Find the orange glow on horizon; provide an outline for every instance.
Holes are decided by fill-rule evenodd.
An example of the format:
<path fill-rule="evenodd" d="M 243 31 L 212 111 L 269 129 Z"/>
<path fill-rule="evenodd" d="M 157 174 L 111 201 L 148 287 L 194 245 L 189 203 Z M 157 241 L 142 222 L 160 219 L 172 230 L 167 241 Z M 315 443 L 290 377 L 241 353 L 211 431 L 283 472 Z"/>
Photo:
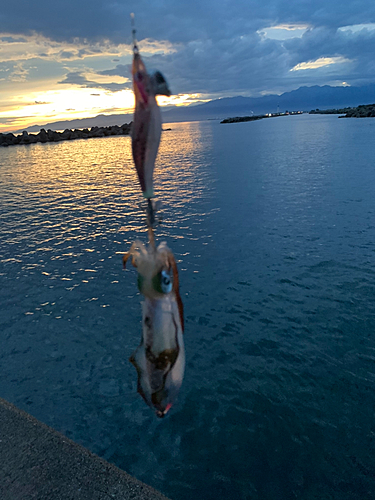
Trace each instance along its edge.
<path fill-rule="evenodd" d="M 77 88 L 72 86 L 71 88 L 39 91 L 24 94 L 10 98 L 5 110 L 0 111 L 0 133 L 16 131 L 36 125 L 42 126 L 46 124 L 64 120 L 69 120 L 89 118 L 102 114 L 108 115 L 115 114 L 132 114 L 134 109 L 134 95 L 132 89 L 127 89 L 117 92 L 110 92 L 102 89 L 88 88 Z M 198 102 L 208 101 L 210 99 L 202 99 L 201 94 L 182 94 L 169 97 L 158 96 L 158 103 L 161 107 L 168 106 L 175 106 L 182 107 Z"/>
<path fill-rule="evenodd" d="M 177 95 L 172 95 L 169 97 L 163 96 L 159 96 L 157 98 L 159 106 L 171 106 L 171 105 L 179 107 L 187 106 L 197 101 L 202 102 L 206 102 L 211 99 L 202 99 L 201 94 L 179 94 Z"/>
<path fill-rule="evenodd" d="M 10 101 L 6 110 L 0 112 L 0 121 L 4 120 L 5 124 L 0 124 L 0 132 L 10 131 L 28 127 L 37 124 L 41 125 L 52 122 L 63 120 L 69 120 L 94 117 L 100 114 L 127 114 L 133 112 L 134 104 L 134 98 L 133 93 L 129 88 L 119 92 L 113 93 L 108 92 L 101 89 L 74 88 L 66 89 L 50 90 L 42 92 L 34 92 L 19 96 L 13 97 L 14 104 Z"/>

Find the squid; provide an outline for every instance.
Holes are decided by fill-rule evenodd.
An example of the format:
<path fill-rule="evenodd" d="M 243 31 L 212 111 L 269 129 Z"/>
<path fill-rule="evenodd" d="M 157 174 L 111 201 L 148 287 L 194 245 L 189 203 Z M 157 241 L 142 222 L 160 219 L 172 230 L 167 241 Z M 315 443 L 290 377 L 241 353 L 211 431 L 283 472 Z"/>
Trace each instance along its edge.
<path fill-rule="evenodd" d="M 185 351 L 183 337 L 184 325 L 183 306 L 179 291 L 179 281 L 177 265 L 173 254 L 164 241 L 157 248 L 152 243 L 146 247 L 141 241 L 135 241 L 128 252 L 123 257 L 124 268 L 129 258 L 138 272 L 138 287 L 145 299 L 142 305 L 142 338 L 139 346 L 130 357 L 130 361 L 136 369 L 138 377 L 137 390 L 147 404 L 154 409 L 157 416 L 161 418 L 165 416 L 175 402 L 183 380 L 185 365 Z"/>
<path fill-rule="evenodd" d="M 153 183 L 153 172 L 160 141 L 162 126 L 161 114 L 155 96 L 160 95 L 170 96 L 171 94 L 164 76 L 158 71 L 149 75 L 139 53 L 138 47 L 135 38 L 135 32 L 133 29 L 133 60 L 132 67 L 133 87 L 135 98 L 135 108 L 132 132 L 132 154 L 138 177 L 144 198 L 149 199 L 154 196 Z"/>

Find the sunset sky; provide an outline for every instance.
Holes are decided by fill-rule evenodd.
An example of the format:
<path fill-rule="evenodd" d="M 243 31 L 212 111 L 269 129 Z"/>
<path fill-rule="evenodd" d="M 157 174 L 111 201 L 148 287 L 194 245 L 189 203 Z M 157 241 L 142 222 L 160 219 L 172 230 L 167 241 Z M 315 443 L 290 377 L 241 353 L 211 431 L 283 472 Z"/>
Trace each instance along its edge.
<path fill-rule="evenodd" d="M 0 14 L 0 132 L 16 130 L 35 124 L 114 113 L 130 113 L 133 105 L 129 66 L 131 59 L 130 13 L 134 11 L 141 52 L 148 68 L 161 70 L 166 76 L 174 96 L 160 100 L 161 105 L 184 105 L 216 98 L 240 95 L 253 96 L 289 91 L 304 85 L 364 85 L 375 82 L 375 2 L 364 0 L 323 1 L 277 0 L 264 1 L 256 0 L 239 1 L 195 0 L 176 2 L 165 0 L 146 1 L 64 0 L 30 2 L 20 1 L 3 3 Z"/>

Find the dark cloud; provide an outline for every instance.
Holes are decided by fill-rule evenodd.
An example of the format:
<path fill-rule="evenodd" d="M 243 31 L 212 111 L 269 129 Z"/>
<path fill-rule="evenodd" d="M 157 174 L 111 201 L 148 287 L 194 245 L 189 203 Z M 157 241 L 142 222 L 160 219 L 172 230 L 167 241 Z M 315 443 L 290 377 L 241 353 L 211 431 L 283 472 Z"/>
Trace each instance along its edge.
<path fill-rule="evenodd" d="M 26 43 L 27 41 L 27 39 L 23 37 L 1 36 L 3 37 L 0 37 L 0 42 L 3 43 Z"/>
<path fill-rule="evenodd" d="M 295 65 L 305 61 L 315 60 L 321 57 L 342 57 L 351 61 L 350 63 L 344 63 L 335 65 L 331 69 L 337 71 L 337 76 L 356 85 L 358 78 L 363 83 L 364 80 L 375 81 L 375 65 L 374 61 L 375 45 L 375 30 L 370 31 L 365 29 L 354 33 L 347 31 L 336 30 L 321 28 L 308 31 L 301 39 L 295 39 L 285 43 L 286 49 L 291 56 L 291 64 Z"/>
<path fill-rule="evenodd" d="M 34 3 L 24 0 L 5 2 L 0 12 L 1 31 L 15 36 L 36 32 L 57 41 L 98 41 L 109 40 L 112 44 L 130 43 L 130 12 L 135 12 L 138 39 L 167 40 L 173 44 L 177 52 L 149 57 L 146 61 L 148 66 L 160 69 L 165 75 L 175 93 L 204 93 L 209 95 L 232 94 L 256 95 L 263 91 L 285 91 L 300 85 L 324 84 L 334 80 L 343 80 L 350 83 L 375 81 L 375 69 L 373 59 L 375 44 L 375 31 L 363 30 L 357 33 L 337 29 L 349 25 L 375 22 L 375 2 L 367 0 L 347 0 L 327 2 L 327 0 L 304 1 L 298 0 L 251 0 L 241 1 L 193 0 L 177 2 L 170 0 L 114 0 L 110 2 L 103 0 L 69 0 L 54 2 L 43 0 Z M 302 24 L 310 27 L 303 36 L 284 40 L 275 40 L 262 37 L 257 31 L 280 24 Z M 101 84 L 87 80 L 83 72 L 71 72 L 59 83 L 70 83 L 84 87 L 116 91 L 130 86 L 116 83 Z M 324 57 L 338 57 L 352 61 L 313 70 L 289 71 L 298 64 L 318 59 Z M 64 52 L 62 58 L 68 60 L 100 53 L 100 47 L 86 46 L 77 53 Z M 101 71 L 100 75 L 130 77 L 128 65 L 118 64 L 113 68 Z"/>
<path fill-rule="evenodd" d="M 67 74 L 64 79 L 58 82 L 60 84 L 67 84 L 76 85 L 83 88 L 101 88 L 105 90 L 113 92 L 117 92 L 131 87 L 131 83 L 127 82 L 119 84 L 111 82 L 109 83 L 101 83 L 89 80 L 83 75 L 84 71 L 74 71 Z"/>
<path fill-rule="evenodd" d="M 69 51 L 61 51 L 59 54 L 60 58 L 63 59 L 67 60 L 72 59 L 74 59 L 78 56 L 74 53 Z"/>
<path fill-rule="evenodd" d="M 123 65 L 119 64 L 121 65 L 116 65 L 116 67 L 112 69 L 100 71 L 97 73 L 101 75 L 115 76 L 119 76 L 127 78 L 129 78 L 131 69 L 129 65 Z"/>
<path fill-rule="evenodd" d="M 290 90 L 300 85 L 325 84 L 337 80 L 341 80 L 353 84 L 375 81 L 375 65 L 373 56 L 375 49 L 375 31 L 363 30 L 356 33 L 321 27 L 309 30 L 301 37 L 282 41 L 262 38 L 257 33 L 216 41 L 206 40 L 192 42 L 184 45 L 179 52 L 166 55 L 156 55 L 145 60 L 147 65 L 160 69 L 168 79 L 174 93 L 196 93 L 219 94 L 225 92 L 249 95 L 254 95 L 265 90 L 279 92 Z M 320 58 L 334 58 L 351 61 L 331 65 L 313 70 L 290 71 L 295 65 L 305 62 L 314 61 Z"/>
<path fill-rule="evenodd" d="M 365 22 L 375 22 L 375 2 L 367 0 L 344 0 L 340 2 L 317 0 L 313 2 L 296 0 L 251 0 L 241 1 L 193 0 L 177 2 L 170 0 L 155 0 L 151 2 L 144 0 L 119 0 L 111 2 L 104 0 L 69 0 L 53 2 L 45 0 L 34 2 L 27 0 L 20 0 L 16 3 L 7 1 L 2 5 L 0 20 L 3 32 L 19 34 L 35 31 L 56 40 L 71 40 L 77 37 L 95 40 L 106 38 L 118 42 L 130 41 L 130 12 L 135 12 L 139 38 L 169 39 L 173 42 L 186 42 L 205 39 L 218 40 L 246 34 L 267 26 L 282 23 L 309 23 L 315 26 L 335 28 L 349 24 L 357 24 Z"/>
<path fill-rule="evenodd" d="M 95 82 L 90 82 L 82 73 L 84 72 L 74 71 L 76 72 L 71 72 L 66 75 L 64 79 L 64 80 L 57 82 L 60 84 L 71 84 L 89 88 L 93 87 Z"/>
<path fill-rule="evenodd" d="M 33 115 L 25 116 L 26 117 L 13 116 L 9 115 L 11 116 L 4 116 L 0 117 L 0 125 L 17 124 L 17 123 L 22 121 L 26 118 L 33 118 Z"/>

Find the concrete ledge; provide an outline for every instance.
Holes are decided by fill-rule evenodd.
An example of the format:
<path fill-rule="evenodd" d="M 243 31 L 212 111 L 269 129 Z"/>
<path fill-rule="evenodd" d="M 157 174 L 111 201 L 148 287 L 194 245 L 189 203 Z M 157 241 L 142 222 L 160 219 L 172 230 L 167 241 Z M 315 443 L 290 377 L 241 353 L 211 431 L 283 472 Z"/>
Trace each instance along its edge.
<path fill-rule="evenodd" d="M 97 456 L 8 402 L 0 398 L 0 500 L 100 500 L 105 499 L 138 500 L 169 500 L 165 496 Z"/>

